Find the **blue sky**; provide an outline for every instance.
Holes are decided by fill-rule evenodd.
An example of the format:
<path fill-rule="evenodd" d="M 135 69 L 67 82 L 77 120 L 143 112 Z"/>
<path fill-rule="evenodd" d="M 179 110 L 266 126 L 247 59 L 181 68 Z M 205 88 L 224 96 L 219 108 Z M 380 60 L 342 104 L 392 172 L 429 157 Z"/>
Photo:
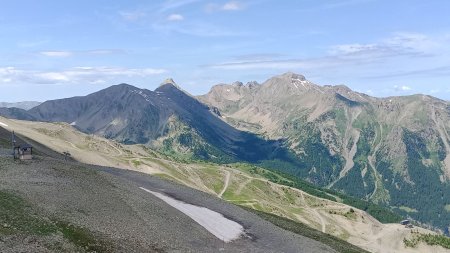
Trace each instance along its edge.
<path fill-rule="evenodd" d="M 237 80 L 245 82 L 254 80 L 262 82 L 274 75 L 290 71 L 302 74 L 317 84 L 344 84 L 355 90 L 375 96 L 387 96 L 423 93 L 450 100 L 450 1 L 398 0 L 394 1 L 382 0 L 238 0 L 234 1 L 182 0 L 129 0 L 125 1 L 103 0 L 52 0 L 17 0 L 1 2 L 0 13 L 0 101 L 44 100 L 88 94 L 111 85 L 125 82 L 142 88 L 153 89 L 170 76 L 184 89 L 195 95 L 206 93 L 213 84 L 230 83 Z"/>

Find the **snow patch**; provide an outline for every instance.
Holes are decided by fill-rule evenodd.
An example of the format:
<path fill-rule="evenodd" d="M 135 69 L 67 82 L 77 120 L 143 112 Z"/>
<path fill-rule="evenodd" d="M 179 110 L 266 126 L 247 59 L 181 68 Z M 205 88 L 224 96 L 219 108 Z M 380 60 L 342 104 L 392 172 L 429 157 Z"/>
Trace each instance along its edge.
<path fill-rule="evenodd" d="M 76 121 L 73 122 L 69 124 L 72 126 L 76 126 Z"/>
<path fill-rule="evenodd" d="M 0 126 L 7 127 L 8 127 L 8 125 L 2 122 L 0 122 Z"/>
<path fill-rule="evenodd" d="M 299 85 L 302 85 L 304 89 L 309 90 L 312 88 L 313 89 L 321 93 L 325 93 L 323 91 L 316 87 L 307 80 L 303 80 L 298 78 L 292 78 L 292 79 L 291 83 L 298 89 L 299 89 Z"/>
<path fill-rule="evenodd" d="M 146 101 L 153 105 L 154 105 L 150 98 L 150 96 L 149 96 L 140 90 L 132 90 L 131 93 L 134 93 L 139 95 L 143 97 L 145 100 Z M 157 96 L 158 95 L 162 92 L 157 92 Z"/>
<path fill-rule="evenodd" d="M 244 228 L 240 224 L 236 222 L 226 218 L 221 214 L 206 208 L 197 206 L 180 201 L 160 193 L 152 191 L 142 187 L 138 187 L 141 189 L 157 197 L 165 202 L 171 206 L 184 213 L 219 239 L 225 242 L 229 242 L 233 240 L 238 239 L 244 232 Z"/>

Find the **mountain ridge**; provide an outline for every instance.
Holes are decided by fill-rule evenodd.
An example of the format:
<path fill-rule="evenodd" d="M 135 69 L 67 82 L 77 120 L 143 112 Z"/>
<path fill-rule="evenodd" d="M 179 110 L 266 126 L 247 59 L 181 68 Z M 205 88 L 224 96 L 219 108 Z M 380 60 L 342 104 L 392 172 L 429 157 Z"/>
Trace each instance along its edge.
<path fill-rule="evenodd" d="M 41 104 L 41 102 L 33 101 L 23 101 L 19 102 L 0 102 L 0 108 L 3 107 L 8 108 L 12 108 L 12 107 L 21 109 L 26 110 L 28 110 L 32 108 Z"/>
<path fill-rule="evenodd" d="M 289 158 L 289 154 L 278 140 L 265 140 L 252 133 L 244 132 L 234 128 L 222 120 L 215 109 L 204 104 L 191 95 L 184 91 L 171 79 L 168 79 L 153 91 L 138 88 L 128 84 L 115 85 L 88 95 L 56 100 L 47 101 L 30 110 L 15 114 L 16 118 L 23 119 L 27 116 L 31 120 L 69 123 L 81 131 L 90 134 L 95 134 L 120 141 L 127 144 L 146 144 L 169 153 L 201 159 L 211 159 L 218 162 L 245 161 L 255 162 L 280 157 L 289 162 L 295 163 L 295 159 Z M 12 113 L 4 115 L 11 117 Z"/>
<path fill-rule="evenodd" d="M 284 138 L 290 149 L 294 151 L 305 166 L 297 175 L 321 186 L 343 191 L 353 196 L 396 207 L 399 213 L 420 220 L 430 222 L 444 230 L 449 224 L 436 218 L 433 212 L 449 218 L 446 206 L 450 201 L 450 197 L 444 193 L 449 191 L 450 159 L 450 102 L 425 95 L 418 95 L 378 98 L 353 91 L 345 86 L 319 86 L 309 81 L 303 76 L 289 72 L 264 81 L 257 89 L 237 89 L 233 84 L 213 86 L 207 94 L 197 97 L 203 102 L 218 109 L 224 120 L 239 129 L 255 133 L 268 138 Z M 418 197 L 414 197 L 415 191 L 427 191 L 427 197 L 420 193 Z M 426 206 L 431 206 L 433 211 L 428 210 Z M 409 212 L 403 210 L 414 210 Z"/>
<path fill-rule="evenodd" d="M 319 86 L 307 80 L 304 76 L 289 72 L 269 79 L 262 84 L 238 82 L 214 86 L 208 94 L 195 97 L 182 90 L 173 80 L 169 79 L 153 91 L 142 89 L 126 84 L 116 85 L 86 96 L 48 101 L 28 111 L 17 109 L 13 112 L 0 110 L 0 114 L 12 117 L 44 121 L 62 121 L 73 125 L 84 133 L 96 134 L 128 144 L 139 143 L 148 145 L 170 155 L 224 163 L 245 161 L 297 176 L 317 185 L 344 192 L 355 197 L 392 207 L 397 213 L 444 230 L 449 226 L 450 214 L 447 210 L 450 202 L 450 106 L 448 102 L 424 95 L 378 98 L 353 91 L 345 86 Z"/>

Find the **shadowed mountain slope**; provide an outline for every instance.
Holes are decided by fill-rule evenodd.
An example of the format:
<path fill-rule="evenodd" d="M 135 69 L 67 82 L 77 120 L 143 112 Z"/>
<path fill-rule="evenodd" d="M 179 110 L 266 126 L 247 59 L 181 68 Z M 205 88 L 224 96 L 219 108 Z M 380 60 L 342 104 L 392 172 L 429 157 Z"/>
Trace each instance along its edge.
<path fill-rule="evenodd" d="M 198 97 L 200 101 L 218 109 L 224 120 L 237 128 L 259 134 L 271 139 L 285 139 L 287 144 L 302 162 L 304 169 L 294 173 L 316 184 L 339 190 L 360 198 L 391 206 L 401 214 L 444 229 L 449 226 L 450 180 L 450 103 L 430 96 L 416 95 L 399 97 L 377 98 L 353 91 L 345 86 L 321 86 L 308 81 L 304 76 L 293 73 L 286 73 L 274 77 L 257 86 L 243 85 L 239 82 L 214 86 L 208 94 Z"/>
<path fill-rule="evenodd" d="M 170 78 L 154 91 L 141 89 L 125 84 L 116 85 L 87 96 L 47 101 L 27 112 L 26 116 L 39 121 L 66 122 L 71 124 L 81 131 L 114 139 L 127 144 L 133 144 L 138 143 L 151 145 L 169 153 L 185 154 L 191 157 L 211 160 L 219 162 L 246 161 L 257 163 L 262 161 L 277 159 L 286 161 L 293 168 L 297 162 L 283 146 L 280 140 L 265 140 L 254 134 L 238 130 L 222 120 L 212 109 L 180 89 Z M 14 118 L 25 119 L 21 115 Z"/>

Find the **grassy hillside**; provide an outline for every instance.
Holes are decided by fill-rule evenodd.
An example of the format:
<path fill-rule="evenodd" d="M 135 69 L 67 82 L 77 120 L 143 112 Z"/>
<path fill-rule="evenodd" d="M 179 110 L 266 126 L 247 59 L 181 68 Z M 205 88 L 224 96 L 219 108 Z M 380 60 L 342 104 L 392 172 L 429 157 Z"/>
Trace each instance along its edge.
<path fill-rule="evenodd" d="M 152 174 L 217 196 L 232 203 L 251 208 L 255 210 L 276 215 L 294 221 L 302 223 L 309 227 L 334 236 L 370 251 L 378 251 L 386 248 L 392 252 L 402 252 L 405 248 L 402 241 L 410 234 L 409 230 L 400 225 L 392 224 L 382 224 L 364 211 L 350 206 L 345 203 L 359 205 L 376 216 L 378 212 L 372 212 L 375 207 L 365 202 L 350 203 L 355 200 L 342 194 L 327 190 L 320 189 L 302 181 L 297 181 L 285 175 L 271 172 L 261 168 L 244 164 L 233 164 L 223 165 L 211 163 L 190 161 L 184 158 L 179 160 L 157 152 L 141 145 L 124 145 L 95 136 L 89 136 L 74 130 L 71 126 L 64 124 L 39 123 L 7 120 L 1 119 L 22 134 L 40 142 L 44 142 L 57 151 L 69 151 L 75 159 L 88 163 L 129 169 Z M 386 221 L 399 219 L 387 210 L 379 209 L 381 220 Z"/>
<path fill-rule="evenodd" d="M 256 175 L 260 175 L 275 183 L 292 187 L 301 190 L 314 196 L 346 204 L 365 211 L 383 223 L 395 223 L 401 221 L 402 217 L 385 207 L 380 206 L 370 202 L 362 200 L 328 189 L 318 187 L 310 183 L 293 176 L 280 172 L 275 172 L 247 164 L 238 164 L 237 166 L 244 170 Z"/>

